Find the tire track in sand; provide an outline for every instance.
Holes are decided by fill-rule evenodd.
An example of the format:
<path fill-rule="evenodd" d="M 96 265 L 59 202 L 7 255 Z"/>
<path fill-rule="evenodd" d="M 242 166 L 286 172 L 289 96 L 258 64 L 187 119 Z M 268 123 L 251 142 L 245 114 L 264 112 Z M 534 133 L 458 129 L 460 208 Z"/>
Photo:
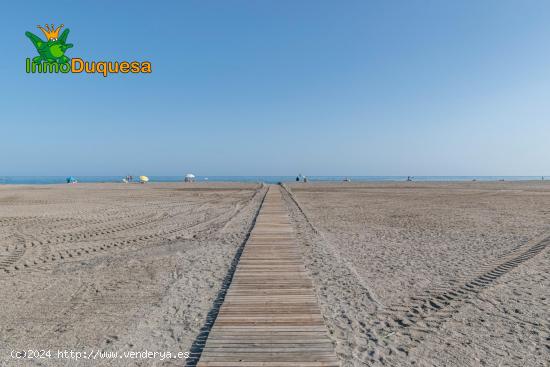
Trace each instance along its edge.
<path fill-rule="evenodd" d="M 24 254 L 27 244 L 25 243 L 21 246 L 13 247 L 8 257 L 0 257 L 0 268 L 6 273 L 13 271 L 32 268 L 38 265 L 48 264 L 79 259 L 88 255 L 94 255 L 109 251 L 124 250 L 145 244 L 158 243 L 164 241 L 172 241 L 184 237 L 185 233 L 190 231 L 196 235 L 202 231 L 223 230 L 227 224 L 255 199 L 264 188 L 262 185 L 250 196 L 236 202 L 230 211 L 225 211 L 220 214 L 197 223 L 187 224 L 168 230 L 153 234 L 145 234 L 127 237 L 116 241 L 110 241 L 106 243 L 100 243 L 95 245 L 76 248 L 63 249 L 55 252 L 49 251 L 49 247 L 43 249 L 42 254 L 39 258 L 31 259 L 20 265 L 14 265 L 21 259 Z M 178 212 L 178 213 L 166 216 L 162 219 L 171 219 L 185 212 Z M 33 241 L 28 245 L 31 247 L 40 244 Z M 208 202 L 201 205 L 201 208 L 213 201 L 209 200 Z"/>
<path fill-rule="evenodd" d="M 499 258 L 479 273 L 463 283 L 459 286 L 445 287 L 439 290 L 429 291 L 422 295 L 408 298 L 410 302 L 404 302 L 407 306 L 396 305 L 390 306 L 380 314 L 387 316 L 390 322 L 385 321 L 379 332 L 389 335 L 399 331 L 412 339 L 407 347 L 414 347 L 423 340 L 422 334 L 426 334 L 439 328 L 441 324 L 447 321 L 463 304 L 486 288 L 491 286 L 495 281 L 517 267 L 544 251 L 550 245 L 550 234 L 547 233 L 521 246 Z M 418 336 L 413 339 L 408 329 L 418 332 Z M 404 353 L 408 353 L 404 347 Z"/>

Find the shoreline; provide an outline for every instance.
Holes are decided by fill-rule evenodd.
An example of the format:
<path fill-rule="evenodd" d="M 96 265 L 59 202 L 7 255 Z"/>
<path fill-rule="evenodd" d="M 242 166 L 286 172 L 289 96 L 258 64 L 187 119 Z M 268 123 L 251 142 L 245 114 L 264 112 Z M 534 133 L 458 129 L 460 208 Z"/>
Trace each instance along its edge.
<path fill-rule="evenodd" d="M 487 182 L 491 183 L 504 182 L 539 182 L 550 181 L 549 176 L 411 176 L 412 180 L 408 181 L 406 176 L 308 176 L 308 183 L 313 183 L 317 184 L 328 183 L 332 184 L 339 183 L 347 184 L 362 183 L 395 183 L 404 182 L 413 183 L 417 182 L 424 183 L 446 183 L 469 182 Z M 253 183 L 276 184 L 280 183 L 289 184 L 297 183 L 294 176 L 196 176 L 195 184 L 212 182 L 215 183 Z M 0 176 L 0 187 L 6 185 L 59 185 L 66 184 L 66 177 L 62 176 Z M 106 184 L 124 183 L 122 180 L 123 176 L 74 176 L 80 184 L 84 183 L 89 184 L 93 183 Z M 184 183 L 184 176 L 149 176 L 150 180 L 147 184 L 158 183 Z M 128 183 L 132 184 L 139 183 L 136 178 L 136 181 Z M 348 178 L 351 181 L 343 181 Z"/>

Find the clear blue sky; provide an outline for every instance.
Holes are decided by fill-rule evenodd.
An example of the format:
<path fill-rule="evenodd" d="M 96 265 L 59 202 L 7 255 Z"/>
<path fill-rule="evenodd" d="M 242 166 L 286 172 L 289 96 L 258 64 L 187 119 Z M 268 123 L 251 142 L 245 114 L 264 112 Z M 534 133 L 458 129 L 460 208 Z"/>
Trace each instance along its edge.
<path fill-rule="evenodd" d="M 180 175 L 190 171 L 202 175 L 291 175 L 301 172 L 314 175 L 550 175 L 550 1 L 463 0 L 458 1 L 255 1 L 200 1 L 111 1 L 77 2 L 11 1 L 0 4 L 4 56 L 0 59 L 0 175 L 123 175 L 129 172 L 157 175 Z M 66 55 L 87 60 L 150 60 L 154 69 L 151 75 L 26 75 L 24 60 L 37 54 L 24 31 L 39 33 L 36 24 L 63 23 L 71 30 L 68 40 L 76 45 Z"/>

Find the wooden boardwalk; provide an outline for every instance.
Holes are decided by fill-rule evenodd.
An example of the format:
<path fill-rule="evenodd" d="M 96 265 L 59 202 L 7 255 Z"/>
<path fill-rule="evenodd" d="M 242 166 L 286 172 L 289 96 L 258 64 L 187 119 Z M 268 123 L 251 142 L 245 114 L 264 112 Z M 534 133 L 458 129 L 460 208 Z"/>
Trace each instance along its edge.
<path fill-rule="evenodd" d="M 338 366 L 332 343 L 329 338 L 315 297 L 311 280 L 304 266 L 294 232 L 283 204 L 280 189 L 275 186 L 270 186 L 254 227 L 246 244 L 224 302 L 212 328 L 197 366 Z"/>

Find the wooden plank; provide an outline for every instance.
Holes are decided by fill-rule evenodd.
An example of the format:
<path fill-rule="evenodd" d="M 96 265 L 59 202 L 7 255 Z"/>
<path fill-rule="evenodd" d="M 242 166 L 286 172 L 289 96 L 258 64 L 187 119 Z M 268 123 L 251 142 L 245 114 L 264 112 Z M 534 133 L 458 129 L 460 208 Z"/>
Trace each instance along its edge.
<path fill-rule="evenodd" d="M 329 337 L 313 291 L 313 284 L 305 268 L 288 215 L 282 201 L 281 193 L 277 187 L 270 186 L 254 227 L 244 249 L 224 301 L 208 337 L 197 366 L 233 366 L 237 367 L 268 366 L 339 366 L 338 360 L 335 355 L 333 345 Z"/>

